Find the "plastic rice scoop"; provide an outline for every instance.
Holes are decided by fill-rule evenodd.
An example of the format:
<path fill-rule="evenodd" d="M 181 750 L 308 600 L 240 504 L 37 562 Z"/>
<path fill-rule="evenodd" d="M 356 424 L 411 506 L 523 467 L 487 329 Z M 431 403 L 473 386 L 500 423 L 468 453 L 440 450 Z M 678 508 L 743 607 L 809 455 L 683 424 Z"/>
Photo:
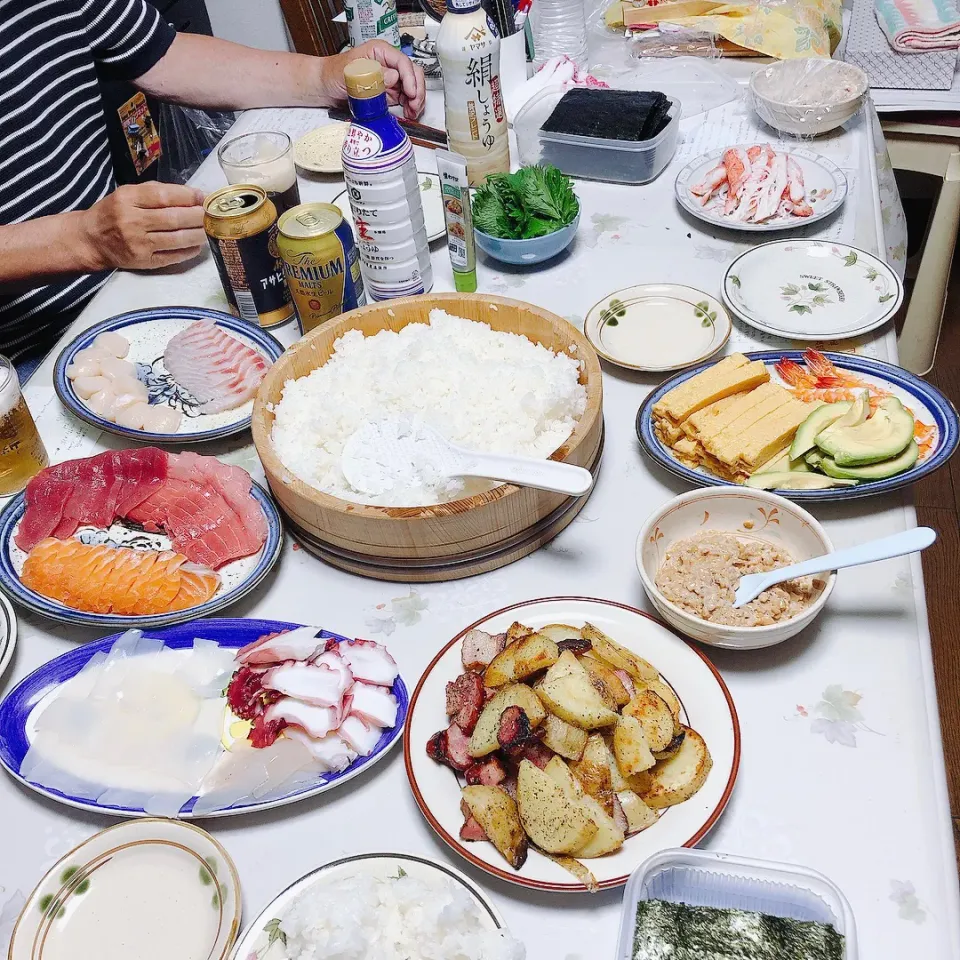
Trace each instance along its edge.
<path fill-rule="evenodd" d="M 581 496 L 589 491 L 593 483 L 592 474 L 584 468 L 549 460 L 477 452 L 454 445 L 420 420 L 385 419 L 366 422 L 348 438 L 341 456 L 341 468 L 347 482 L 359 492 L 372 496 L 384 496 L 392 491 L 432 485 L 441 485 L 452 478 L 469 477 L 497 480 L 574 496 Z"/>

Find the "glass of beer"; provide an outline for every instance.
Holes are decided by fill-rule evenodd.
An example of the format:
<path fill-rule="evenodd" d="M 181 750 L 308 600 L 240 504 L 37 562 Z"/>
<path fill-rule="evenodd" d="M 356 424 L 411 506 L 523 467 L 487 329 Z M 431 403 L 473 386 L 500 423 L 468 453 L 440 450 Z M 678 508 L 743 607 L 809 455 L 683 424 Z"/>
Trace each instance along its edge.
<path fill-rule="evenodd" d="M 20 492 L 32 477 L 49 465 L 48 456 L 21 391 L 17 374 L 11 362 L 5 356 L 0 356 L 0 496 L 9 496 Z"/>
<path fill-rule="evenodd" d="M 218 149 L 218 159 L 229 184 L 254 184 L 265 190 L 277 209 L 278 216 L 290 208 L 299 204 L 300 199 L 291 138 L 283 132 L 261 131 L 239 136 L 224 142 Z"/>

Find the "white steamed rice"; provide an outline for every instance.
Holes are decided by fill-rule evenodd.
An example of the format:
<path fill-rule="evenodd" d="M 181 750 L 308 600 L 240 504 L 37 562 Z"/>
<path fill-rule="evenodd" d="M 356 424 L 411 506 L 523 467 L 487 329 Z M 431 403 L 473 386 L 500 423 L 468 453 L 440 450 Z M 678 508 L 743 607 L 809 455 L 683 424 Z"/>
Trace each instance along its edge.
<path fill-rule="evenodd" d="M 489 325 L 453 316 L 435 308 L 428 323 L 410 324 L 397 333 L 386 329 L 369 338 L 354 329 L 338 340 L 330 360 L 304 377 L 287 381 L 274 411 L 273 444 L 285 469 L 311 486 L 348 501 L 408 506 L 444 502 L 492 488 L 490 482 L 473 480 L 431 485 L 382 496 L 362 495 L 346 482 L 339 463 L 345 441 L 365 422 L 385 418 L 419 417 L 453 443 L 478 451 L 547 458 L 567 440 L 586 406 L 586 390 L 579 382 L 580 363 L 563 353 L 555 353 L 521 335 L 492 331 Z"/>
<path fill-rule="evenodd" d="M 299 896 L 280 923 L 286 938 L 285 952 L 289 960 L 463 960 L 525 960 L 525 947 L 507 934 L 490 927 L 489 920 L 485 921 L 476 902 L 461 885 L 442 877 L 429 880 L 407 876 L 383 880 L 367 875 L 358 875 L 336 883 L 314 887 Z"/>

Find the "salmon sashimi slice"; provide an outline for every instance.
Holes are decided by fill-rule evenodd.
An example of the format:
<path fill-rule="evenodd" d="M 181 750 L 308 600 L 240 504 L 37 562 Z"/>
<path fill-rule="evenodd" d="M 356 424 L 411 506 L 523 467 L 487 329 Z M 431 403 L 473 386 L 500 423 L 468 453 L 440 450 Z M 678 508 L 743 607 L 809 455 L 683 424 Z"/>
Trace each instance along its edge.
<path fill-rule="evenodd" d="M 164 364 L 168 372 L 199 401 L 201 413 L 212 414 L 237 407 L 253 397 L 268 368 L 263 356 L 226 332 L 212 320 L 198 320 L 172 338 L 165 347 Z"/>
<path fill-rule="evenodd" d="M 171 552 L 142 551 L 104 545 L 87 545 L 75 539 L 64 540 L 45 538 L 31 550 L 24 564 L 21 580 L 28 589 L 76 609 L 95 613 L 127 615 L 146 615 L 186 609 L 211 598 L 219 586 L 220 576 L 210 570 L 189 565 L 185 556 Z"/>

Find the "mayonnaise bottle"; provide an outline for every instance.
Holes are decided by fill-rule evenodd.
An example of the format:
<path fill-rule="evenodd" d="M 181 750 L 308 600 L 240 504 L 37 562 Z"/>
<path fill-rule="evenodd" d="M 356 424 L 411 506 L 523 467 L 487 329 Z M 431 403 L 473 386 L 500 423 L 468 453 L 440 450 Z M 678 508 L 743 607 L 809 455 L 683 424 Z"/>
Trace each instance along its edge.
<path fill-rule="evenodd" d="M 357 243 L 364 286 L 374 301 L 427 293 L 433 288 L 433 278 L 417 169 L 412 145 L 398 121 L 389 113 L 381 65 L 371 59 L 358 59 L 348 64 L 343 73 L 353 120 L 349 126 L 342 150 L 342 160 L 348 196 L 357 230 Z"/>
<path fill-rule="evenodd" d="M 437 37 L 437 52 L 443 76 L 445 119 L 449 150 L 466 158 L 470 185 L 479 186 L 491 173 L 510 172 L 508 127 L 500 83 L 500 41 L 479 0 L 447 0 L 446 9 Z"/>

